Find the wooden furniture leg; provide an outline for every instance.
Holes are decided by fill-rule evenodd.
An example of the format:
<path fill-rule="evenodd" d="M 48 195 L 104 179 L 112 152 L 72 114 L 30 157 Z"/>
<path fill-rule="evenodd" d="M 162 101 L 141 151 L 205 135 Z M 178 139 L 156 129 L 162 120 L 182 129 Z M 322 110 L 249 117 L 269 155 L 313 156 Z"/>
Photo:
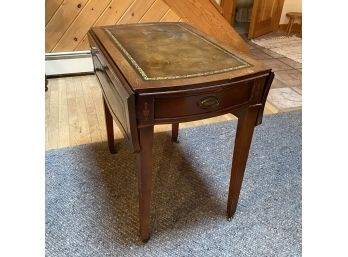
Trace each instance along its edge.
<path fill-rule="evenodd" d="M 172 126 L 172 142 L 174 142 L 178 143 L 178 139 L 177 141 L 179 128 L 179 123 L 173 123 Z"/>
<path fill-rule="evenodd" d="M 152 181 L 152 168 L 153 164 L 152 155 L 153 137 L 154 131 L 154 126 L 143 127 L 138 129 L 139 138 L 140 144 L 140 151 L 137 155 L 137 164 L 138 180 L 139 202 L 139 208 L 140 230 L 140 235 L 141 239 L 144 243 L 148 241 L 150 237 L 150 223 L 151 203 Z"/>
<path fill-rule="evenodd" d="M 300 12 L 288 12 L 287 14 L 286 12 L 286 17 L 290 18 L 289 19 L 288 25 L 287 27 L 287 31 L 288 35 L 291 33 L 293 25 L 294 25 L 296 19 L 301 19 L 301 28 L 302 26 L 302 13 Z"/>
<path fill-rule="evenodd" d="M 104 97 L 103 96 L 104 111 L 106 124 L 107 136 L 109 150 L 112 154 L 116 153 L 116 150 L 114 142 L 114 138 L 113 123 L 113 119 Z"/>
<path fill-rule="evenodd" d="M 288 36 L 291 32 L 294 21 L 294 18 L 291 17 L 289 21 L 288 28 Z"/>
<path fill-rule="evenodd" d="M 231 220 L 236 210 L 242 183 L 251 143 L 254 129 L 257 120 L 258 108 L 249 109 L 239 115 L 236 135 L 233 156 L 232 165 L 228 198 L 227 209 L 227 219 Z"/>
<path fill-rule="evenodd" d="M 48 83 L 48 82 L 46 74 L 45 75 L 45 93 L 48 89 L 48 85 L 47 87 Z"/>

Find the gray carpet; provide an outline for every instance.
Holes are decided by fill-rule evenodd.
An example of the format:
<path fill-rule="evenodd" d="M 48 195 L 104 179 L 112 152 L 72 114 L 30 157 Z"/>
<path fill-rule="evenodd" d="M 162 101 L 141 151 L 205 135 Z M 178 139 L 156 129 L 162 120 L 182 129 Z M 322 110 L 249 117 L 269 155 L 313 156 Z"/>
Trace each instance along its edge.
<path fill-rule="evenodd" d="M 179 144 L 171 144 L 169 133 L 156 134 L 153 153 L 155 158 L 155 182 L 152 221 L 153 232 L 150 241 L 146 244 L 141 243 L 138 236 L 138 219 L 137 180 L 135 170 L 135 158 L 129 151 L 125 142 L 119 142 L 119 153 L 115 155 L 109 154 L 106 142 L 56 150 L 46 152 L 46 256 L 226 256 L 301 256 L 301 141 L 301 112 L 292 112 L 265 117 L 262 125 L 256 127 L 238 207 L 233 220 L 229 223 L 225 217 L 232 149 L 237 122 L 226 122 L 194 128 L 180 130 Z"/>

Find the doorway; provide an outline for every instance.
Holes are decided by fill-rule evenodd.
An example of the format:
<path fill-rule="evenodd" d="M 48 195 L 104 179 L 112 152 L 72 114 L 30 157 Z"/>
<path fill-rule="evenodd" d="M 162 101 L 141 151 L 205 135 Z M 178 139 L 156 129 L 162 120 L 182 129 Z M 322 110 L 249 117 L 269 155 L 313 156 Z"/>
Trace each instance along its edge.
<path fill-rule="evenodd" d="M 235 3 L 235 9 L 231 12 L 235 14 L 232 21 L 231 20 L 231 24 L 233 27 L 242 37 L 247 38 L 249 31 L 252 12 L 252 11 L 254 0 L 236 0 Z"/>
<path fill-rule="evenodd" d="M 236 31 L 244 37 L 251 39 L 277 30 L 279 26 L 279 23 L 284 3 L 284 0 L 210 0 L 220 12 L 224 17 L 233 27 Z"/>

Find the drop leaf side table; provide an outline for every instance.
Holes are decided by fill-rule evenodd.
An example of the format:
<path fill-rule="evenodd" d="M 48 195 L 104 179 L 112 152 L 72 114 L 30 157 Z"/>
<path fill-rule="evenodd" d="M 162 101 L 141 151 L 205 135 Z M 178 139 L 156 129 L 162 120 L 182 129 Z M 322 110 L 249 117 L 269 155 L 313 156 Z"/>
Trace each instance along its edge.
<path fill-rule="evenodd" d="M 109 151 L 116 153 L 113 131 L 113 119 L 129 143 L 130 148 L 136 155 L 138 182 L 140 237 L 144 243 L 150 238 L 150 217 L 152 182 L 152 168 L 153 164 L 152 149 L 155 124 L 172 124 L 172 141 L 177 141 L 180 122 L 187 122 L 232 113 L 238 118 L 227 205 L 227 219 L 231 219 L 235 213 L 254 129 L 262 120 L 265 103 L 274 76 L 273 72 L 247 55 L 217 43 L 214 39 L 185 23 L 145 23 L 96 27 L 90 29 L 88 36 L 96 75 L 99 80 L 103 96 Z"/>

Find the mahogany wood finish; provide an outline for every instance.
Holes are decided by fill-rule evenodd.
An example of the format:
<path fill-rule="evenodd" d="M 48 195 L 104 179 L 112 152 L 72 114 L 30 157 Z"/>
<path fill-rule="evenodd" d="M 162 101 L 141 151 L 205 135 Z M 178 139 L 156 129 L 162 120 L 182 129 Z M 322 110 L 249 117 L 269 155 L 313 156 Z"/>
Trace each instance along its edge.
<path fill-rule="evenodd" d="M 179 123 L 173 123 L 172 126 L 172 142 L 176 142 L 177 144 L 178 140 L 178 135 L 179 127 Z"/>
<path fill-rule="evenodd" d="M 111 153 L 116 153 L 116 150 L 114 140 L 113 121 L 113 119 L 106 102 L 104 98 L 103 97 L 104 112 L 105 116 L 106 128 L 107 132 L 108 146 Z"/>
<path fill-rule="evenodd" d="M 48 89 L 48 82 L 46 74 L 45 75 L 45 93 Z"/>
<path fill-rule="evenodd" d="M 273 78 L 273 72 L 247 55 L 233 48 L 223 47 L 210 37 L 186 24 L 180 23 L 149 23 L 145 24 L 133 24 L 92 28 L 87 35 L 92 51 L 95 72 L 99 80 L 103 94 L 110 152 L 115 152 L 112 131 L 112 123 L 111 118 L 113 118 L 128 141 L 131 149 L 137 155 L 137 162 L 139 197 L 140 234 L 142 241 L 146 242 L 150 236 L 150 227 L 151 219 L 150 215 L 152 183 L 152 149 L 154 125 L 159 124 L 172 124 L 172 141 L 176 142 L 178 137 L 179 123 L 207 118 L 229 113 L 232 113 L 238 117 L 238 124 L 232 164 L 231 177 L 227 209 L 227 217 L 231 218 L 236 210 L 254 127 L 261 123 L 266 100 Z M 129 29 L 132 39 L 127 44 L 136 44 L 144 41 L 143 35 L 153 37 L 153 44 L 160 44 L 163 39 L 168 47 L 167 40 L 179 40 L 182 32 L 186 30 L 197 35 L 203 43 L 209 42 L 209 47 L 217 47 L 226 54 L 226 58 L 237 58 L 245 66 L 239 66 L 233 70 L 226 70 L 194 76 L 146 79 L 143 74 L 139 72 L 139 65 L 128 56 L 136 57 L 137 49 L 131 49 L 132 55 L 122 50 L 122 46 L 116 44 L 112 36 L 106 33 L 107 28 L 114 31 Z M 147 53 L 148 44 L 141 47 L 141 54 L 147 55 L 145 65 L 150 65 L 152 69 L 158 65 L 172 65 L 171 61 L 176 59 L 170 56 L 181 54 L 187 63 L 198 59 L 184 57 L 191 54 L 194 49 L 190 49 L 185 55 L 177 50 L 190 46 L 179 47 L 182 41 L 173 48 L 165 49 L 165 57 L 159 53 Z M 149 33 L 142 33 L 138 42 L 135 26 L 148 26 Z M 209 67 L 217 67 L 213 55 L 204 61 L 203 70 Z M 164 70 L 176 73 L 175 67 L 178 67 L 178 72 L 182 72 L 180 64 L 175 63 L 173 67 L 157 70 L 162 75 Z M 179 32 L 173 36 L 168 31 L 173 28 L 173 24 L 178 27 Z"/>
<path fill-rule="evenodd" d="M 255 125 L 257 121 L 258 112 L 258 108 L 249 108 L 242 111 L 242 113 L 238 115 L 238 122 L 236 135 L 233 156 L 232 166 L 231 171 L 229 192 L 228 196 L 227 211 L 227 219 L 230 220 L 233 216 L 236 210 L 242 183 L 246 165 L 251 142 Z"/>
<path fill-rule="evenodd" d="M 150 126 L 144 127 L 138 129 L 140 143 L 141 147 L 140 152 L 136 154 L 137 160 L 138 180 L 139 202 L 140 228 L 140 235 L 143 242 L 147 242 L 150 237 L 150 222 L 151 202 L 152 180 L 152 167 L 153 163 L 152 156 L 153 134 L 154 125 Z"/>

